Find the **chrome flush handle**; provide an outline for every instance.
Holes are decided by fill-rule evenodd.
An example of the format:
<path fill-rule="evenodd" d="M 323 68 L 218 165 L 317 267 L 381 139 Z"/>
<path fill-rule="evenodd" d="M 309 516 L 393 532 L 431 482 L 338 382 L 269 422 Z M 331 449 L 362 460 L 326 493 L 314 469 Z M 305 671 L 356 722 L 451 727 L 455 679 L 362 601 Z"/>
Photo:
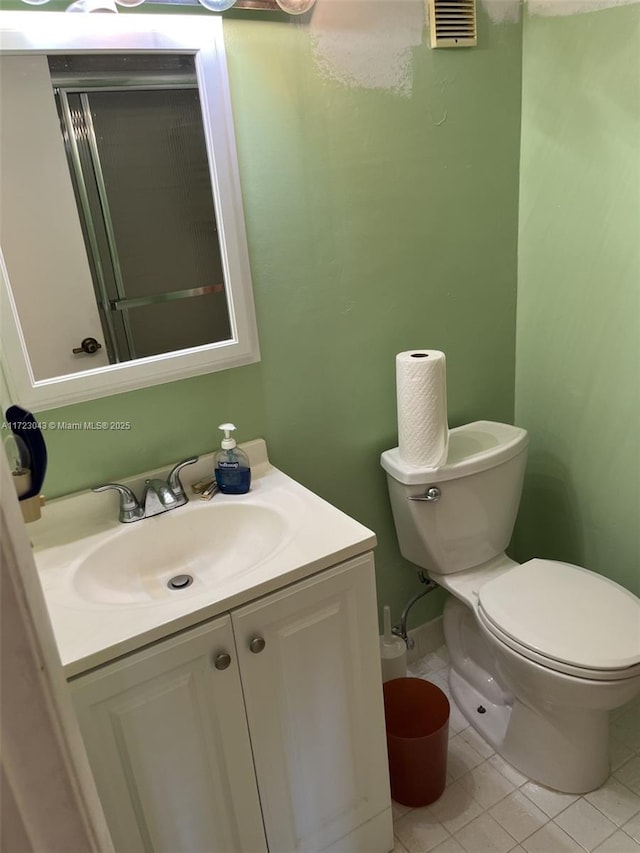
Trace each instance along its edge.
<path fill-rule="evenodd" d="M 412 501 L 418 501 L 435 502 L 439 500 L 441 496 L 440 488 L 436 487 L 428 487 L 424 494 L 424 495 L 409 496 L 408 499 Z"/>

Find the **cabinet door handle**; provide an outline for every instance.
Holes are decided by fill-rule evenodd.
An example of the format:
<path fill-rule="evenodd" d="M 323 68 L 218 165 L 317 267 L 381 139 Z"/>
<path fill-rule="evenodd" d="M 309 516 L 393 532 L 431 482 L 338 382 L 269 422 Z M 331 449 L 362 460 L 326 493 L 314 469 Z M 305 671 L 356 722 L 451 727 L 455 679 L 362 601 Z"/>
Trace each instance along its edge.
<path fill-rule="evenodd" d="M 214 660 L 214 664 L 216 669 L 221 670 L 225 670 L 230 666 L 231 662 L 231 656 L 225 652 L 217 655 Z"/>
<path fill-rule="evenodd" d="M 257 654 L 261 652 L 265 647 L 266 643 L 263 638 L 258 636 L 251 639 L 249 643 L 249 648 L 252 653 Z"/>

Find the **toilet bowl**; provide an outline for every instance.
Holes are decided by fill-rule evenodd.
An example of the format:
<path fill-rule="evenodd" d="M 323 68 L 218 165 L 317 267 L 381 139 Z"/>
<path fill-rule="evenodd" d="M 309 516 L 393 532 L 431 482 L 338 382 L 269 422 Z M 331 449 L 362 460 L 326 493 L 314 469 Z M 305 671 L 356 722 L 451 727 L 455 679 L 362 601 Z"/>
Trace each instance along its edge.
<path fill-rule="evenodd" d="M 618 584 L 584 568 L 557 561 L 535 559 L 519 565 L 504 554 L 516 519 L 524 475 L 528 438 L 525 429 L 489 422 L 478 422 L 451 430 L 447 463 L 438 469 L 416 469 L 403 463 L 397 448 L 382 454 L 381 463 L 386 472 L 396 531 L 403 556 L 427 570 L 430 578 L 451 593 L 444 610 L 444 632 L 451 659 L 450 690 L 463 713 L 499 754 L 528 777 L 560 791 L 580 794 L 598 787 L 609 776 L 608 712 L 633 699 L 640 691 L 640 600 Z"/>

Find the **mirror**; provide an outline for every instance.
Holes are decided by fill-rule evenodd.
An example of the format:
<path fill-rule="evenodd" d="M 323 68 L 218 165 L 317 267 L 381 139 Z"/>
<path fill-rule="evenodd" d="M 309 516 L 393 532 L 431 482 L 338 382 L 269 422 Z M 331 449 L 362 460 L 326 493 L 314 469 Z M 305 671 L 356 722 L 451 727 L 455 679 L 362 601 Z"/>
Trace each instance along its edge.
<path fill-rule="evenodd" d="M 259 359 L 253 300 L 220 18 L 149 16 L 77 15 L 30 13 L 0 13 L 0 92 L 4 116 L 0 131 L 0 224 L 3 361 L 12 395 L 24 405 L 44 409 L 251 362 Z"/>

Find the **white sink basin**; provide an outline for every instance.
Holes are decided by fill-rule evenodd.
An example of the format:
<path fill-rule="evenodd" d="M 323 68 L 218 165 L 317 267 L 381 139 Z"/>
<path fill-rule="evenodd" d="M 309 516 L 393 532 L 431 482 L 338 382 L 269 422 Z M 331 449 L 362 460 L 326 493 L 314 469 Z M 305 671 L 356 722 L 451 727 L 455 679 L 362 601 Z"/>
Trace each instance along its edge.
<path fill-rule="evenodd" d="M 249 498 L 239 503 L 192 504 L 143 521 L 123 525 L 117 532 L 91 549 L 76 563 L 70 579 L 77 595 L 90 602 L 110 604 L 149 604 L 175 597 L 201 593 L 204 587 L 210 587 L 253 570 L 285 543 L 293 533 L 291 521 L 278 509 L 254 503 Z M 168 585 L 172 578 L 186 574 L 191 580 L 188 586 L 175 589 Z"/>
<path fill-rule="evenodd" d="M 258 440 L 243 445 L 251 460 L 252 484 L 248 495 L 217 495 L 208 503 L 194 497 L 184 506 L 154 517 L 126 524 L 118 522 L 118 496 L 113 492 L 100 493 L 82 492 L 47 503 L 41 519 L 29 526 L 37 567 L 66 675 L 71 677 L 159 639 L 209 619 L 371 549 L 376 543 L 374 534 L 269 464 L 264 441 Z M 185 470 L 184 486 L 207 476 L 214 466 L 211 454 Z M 122 481 L 140 495 L 146 478 L 167 475 L 163 468 Z M 171 590 L 166 584 L 177 575 L 191 575 L 191 585 Z"/>

